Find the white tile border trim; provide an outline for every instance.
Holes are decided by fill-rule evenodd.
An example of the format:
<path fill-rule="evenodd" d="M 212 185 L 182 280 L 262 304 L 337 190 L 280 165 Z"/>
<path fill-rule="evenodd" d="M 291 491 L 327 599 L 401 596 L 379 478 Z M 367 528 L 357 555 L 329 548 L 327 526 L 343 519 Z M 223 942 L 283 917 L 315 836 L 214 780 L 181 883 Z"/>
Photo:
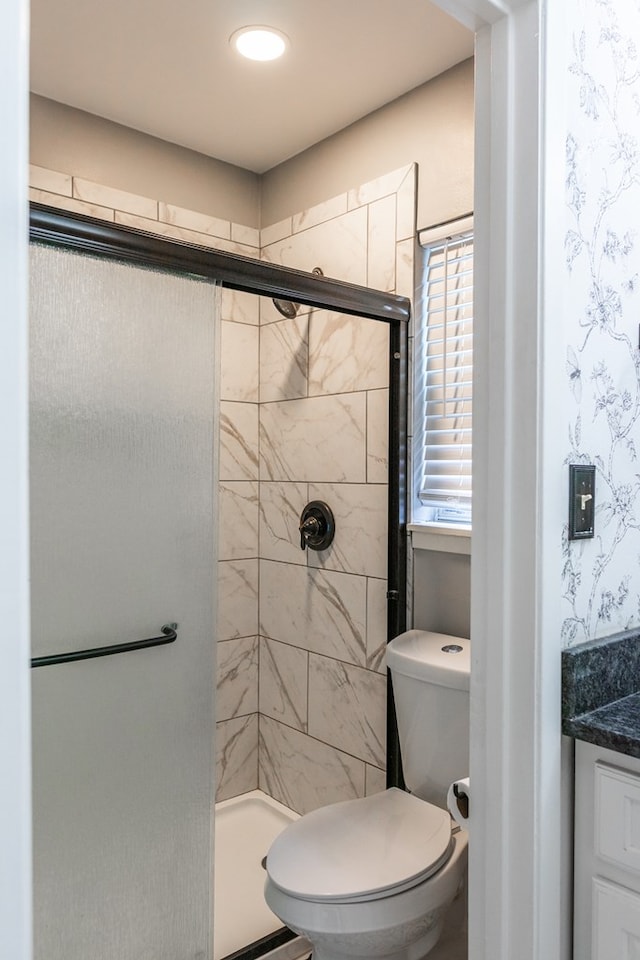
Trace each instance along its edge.
<path fill-rule="evenodd" d="M 71 175 L 66 174 L 55 171 L 32 164 L 29 165 L 29 182 L 31 187 L 67 197 L 72 197 L 72 179 Z"/>
<path fill-rule="evenodd" d="M 73 177 L 73 195 L 76 199 L 121 211 L 138 216 L 157 220 L 158 212 L 158 202 L 150 198 L 144 197 L 77 177 Z"/>
<path fill-rule="evenodd" d="M 123 191 L 68 174 L 31 164 L 29 170 L 30 201 L 65 210 L 131 226 L 166 237 L 254 258 L 259 255 L 260 231 L 256 228 L 234 223 L 154 199 Z"/>

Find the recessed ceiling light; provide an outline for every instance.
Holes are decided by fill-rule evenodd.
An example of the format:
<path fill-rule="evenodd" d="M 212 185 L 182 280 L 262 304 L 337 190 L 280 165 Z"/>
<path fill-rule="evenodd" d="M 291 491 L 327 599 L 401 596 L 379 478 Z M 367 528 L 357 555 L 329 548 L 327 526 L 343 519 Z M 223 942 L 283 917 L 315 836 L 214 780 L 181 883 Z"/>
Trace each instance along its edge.
<path fill-rule="evenodd" d="M 231 45 L 243 56 L 250 59 L 260 61 L 267 61 L 276 59 L 282 55 L 288 45 L 288 38 L 281 32 L 270 27 L 262 26 L 246 26 L 234 32 L 230 38 Z"/>

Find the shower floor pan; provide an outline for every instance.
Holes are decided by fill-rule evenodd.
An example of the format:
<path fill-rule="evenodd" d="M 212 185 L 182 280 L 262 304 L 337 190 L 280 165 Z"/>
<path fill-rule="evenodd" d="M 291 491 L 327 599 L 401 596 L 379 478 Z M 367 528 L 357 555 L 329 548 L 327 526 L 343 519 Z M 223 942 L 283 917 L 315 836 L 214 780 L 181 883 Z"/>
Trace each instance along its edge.
<path fill-rule="evenodd" d="M 298 818 L 298 814 L 256 789 L 235 798 L 217 803 L 215 809 L 214 940 L 214 960 L 220 960 L 282 928 L 282 923 L 267 907 L 263 894 L 265 875 L 261 863 L 275 837 L 290 823 Z"/>

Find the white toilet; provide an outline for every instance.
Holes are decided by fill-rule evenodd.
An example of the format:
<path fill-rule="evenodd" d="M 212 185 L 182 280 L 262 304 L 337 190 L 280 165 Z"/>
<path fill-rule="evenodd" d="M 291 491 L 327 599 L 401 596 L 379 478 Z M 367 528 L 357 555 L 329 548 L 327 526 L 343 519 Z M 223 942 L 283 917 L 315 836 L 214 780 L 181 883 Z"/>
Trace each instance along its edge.
<path fill-rule="evenodd" d="M 365 798 L 336 803 L 307 814 L 286 828 L 276 839 L 267 853 L 265 895 L 269 907 L 290 929 L 306 937 L 313 945 L 313 960 L 347 960 L 353 958 L 396 960 L 423 960 L 440 937 L 446 910 L 457 894 L 465 876 L 467 859 L 467 833 L 453 823 L 445 805 L 449 784 L 468 775 L 470 641 L 412 629 L 389 643 L 387 661 L 392 677 L 405 781 L 411 794 L 395 788 Z"/>

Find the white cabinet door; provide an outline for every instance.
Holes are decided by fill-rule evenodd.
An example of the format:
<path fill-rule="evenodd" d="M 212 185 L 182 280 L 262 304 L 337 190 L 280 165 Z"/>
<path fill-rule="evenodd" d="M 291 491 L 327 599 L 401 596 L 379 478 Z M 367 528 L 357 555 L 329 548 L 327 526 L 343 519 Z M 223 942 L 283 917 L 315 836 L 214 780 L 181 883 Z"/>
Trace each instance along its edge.
<path fill-rule="evenodd" d="M 615 884 L 610 883 L 596 876 L 593 880 L 593 935 L 592 956 L 593 960 L 640 960 L 640 895 Z"/>
<path fill-rule="evenodd" d="M 576 747 L 575 857 L 574 862 L 574 960 L 640 960 L 640 760 L 578 740 Z"/>
<path fill-rule="evenodd" d="M 595 830 L 596 856 L 632 873 L 640 874 L 640 777 L 635 773 L 598 762 L 595 765 Z"/>

